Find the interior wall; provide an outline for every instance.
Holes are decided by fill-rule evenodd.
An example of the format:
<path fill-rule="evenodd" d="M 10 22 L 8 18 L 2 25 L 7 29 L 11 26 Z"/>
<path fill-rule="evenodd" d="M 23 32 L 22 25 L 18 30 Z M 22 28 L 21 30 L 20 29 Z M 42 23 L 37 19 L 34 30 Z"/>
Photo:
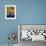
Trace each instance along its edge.
<path fill-rule="evenodd" d="M 46 24 L 46 0 L 0 0 L 0 44 L 4 44 L 8 43 L 8 41 L 7 37 L 10 31 L 11 32 L 16 32 L 16 34 L 18 34 L 18 26 L 17 28 L 18 24 Z M 16 5 L 16 20 L 6 20 L 5 17 L 5 5 Z M 17 43 L 18 43 L 17 39 L 18 39 L 17 37 L 16 42 Z M 19 35 L 17 35 L 17 36 L 18 36 Z"/>

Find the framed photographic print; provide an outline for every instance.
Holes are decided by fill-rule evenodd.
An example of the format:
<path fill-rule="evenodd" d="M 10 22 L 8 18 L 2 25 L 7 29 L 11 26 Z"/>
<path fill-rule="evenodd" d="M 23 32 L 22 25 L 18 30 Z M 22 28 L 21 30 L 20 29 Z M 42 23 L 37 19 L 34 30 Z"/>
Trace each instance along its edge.
<path fill-rule="evenodd" d="M 22 42 L 20 41 L 25 40 L 38 41 L 46 41 L 46 25 L 44 24 L 19 24 L 18 27 L 18 42 Z"/>
<path fill-rule="evenodd" d="M 16 5 L 5 5 L 5 19 L 16 19 Z"/>

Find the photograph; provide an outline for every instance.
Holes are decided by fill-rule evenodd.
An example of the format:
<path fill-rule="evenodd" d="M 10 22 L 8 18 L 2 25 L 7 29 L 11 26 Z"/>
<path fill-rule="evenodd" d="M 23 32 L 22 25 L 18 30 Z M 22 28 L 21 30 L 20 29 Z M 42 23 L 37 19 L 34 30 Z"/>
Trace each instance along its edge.
<path fill-rule="evenodd" d="M 16 5 L 5 5 L 5 19 L 16 19 Z"/>
<path fill-rule="evenodd" d="M 45 42 L 46 40 L 46 25 L 33 24 L 19 24 L 18 27 L 18 41 L 20 44 L 18 45 L 23 46 L 27 46 L 25 45 L 31 46 L 32 42 L 37 42 L 37 43 L 41 41 Z"/>

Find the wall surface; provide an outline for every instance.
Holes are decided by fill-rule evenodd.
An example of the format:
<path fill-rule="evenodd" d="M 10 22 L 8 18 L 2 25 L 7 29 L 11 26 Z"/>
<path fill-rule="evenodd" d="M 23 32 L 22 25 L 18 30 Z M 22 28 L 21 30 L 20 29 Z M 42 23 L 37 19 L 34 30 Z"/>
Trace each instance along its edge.
<path fill-rule="evenodd" d="M 8 43 L 8 39 L 7 39 L 9 32 L 16 32 L 17 35 L 18 30 L 17 25 L 20 24 L 46 24 L 46 0 L 0 0 L 0 44 L 7 44 Z M 5 17 L 5 5 L 16 5 L 16 20 L 6 20 Z M 17 39 L 16 38 L 16 43 L 18 43 Z"/>

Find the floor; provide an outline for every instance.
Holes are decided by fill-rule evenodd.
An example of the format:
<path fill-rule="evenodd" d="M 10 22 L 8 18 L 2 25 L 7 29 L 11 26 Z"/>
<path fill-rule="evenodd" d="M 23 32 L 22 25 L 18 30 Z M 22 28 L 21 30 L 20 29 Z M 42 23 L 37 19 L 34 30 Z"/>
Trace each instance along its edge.
<path fill-rule="evenodd" d="M 20 42 L 20 46 L 46 46 L 46 42 L 44 41 L 34 41 L 34 42 L 30 40 L 26 41 L 25 40 L 21 40 Z"/>
<path fill-rule="evenodd" d="M 15 44 L 12 46 L 46 46 L 46 42 L 44 41 L 36 41 L 32 42 L 31 40 L 25 41 L 27 40 L 21 40 L 19 44 Z M 0 46 L 9 46 L 6 44 L 0 44 Z M 11 46 L 11 45 L 10 44 L 10 46 Z"/>
<path fill-rule="evenodd" d="M 8 46 L 8 44 L 0 44 L 0 46 Z M 13 44 L 15 45 L 9 45 L 12 46 L 18 46 L 18 44 Z"/>

